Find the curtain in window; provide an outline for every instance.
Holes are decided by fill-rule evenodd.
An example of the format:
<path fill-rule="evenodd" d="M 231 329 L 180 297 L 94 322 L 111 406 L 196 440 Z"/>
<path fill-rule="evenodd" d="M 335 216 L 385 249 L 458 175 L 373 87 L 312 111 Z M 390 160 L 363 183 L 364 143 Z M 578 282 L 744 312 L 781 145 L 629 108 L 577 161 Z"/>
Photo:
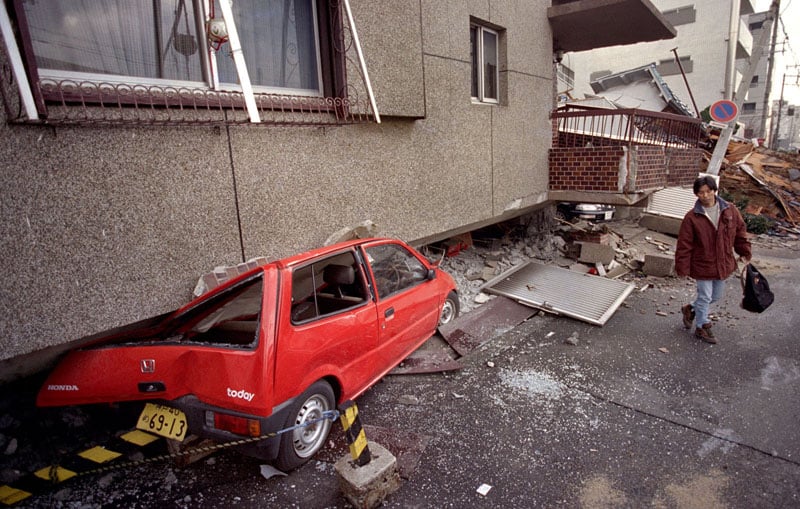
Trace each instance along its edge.
<path fill-rule="evenodd" d="M 46 75 L 48 69 L 52 70 L 173 80 L 203 81 L 201 54 L 204 41 L 198 41 L 196 19 L 192 0 L 24 0 L 23 5 L 31 36 L 36 62 L 41 74 Z"/>
<path fill-rule="evenodd" d="M 234 16 L 251 82 L 255 86 L 288 88 L 319 93 L 321 89 L 318 68 L 318 55 L 313 0 L 236 0 L 233 4 Z M 217 57 L 220 83 L 237 83 L 238 79 L 229 46 L 224 44 Z"/>

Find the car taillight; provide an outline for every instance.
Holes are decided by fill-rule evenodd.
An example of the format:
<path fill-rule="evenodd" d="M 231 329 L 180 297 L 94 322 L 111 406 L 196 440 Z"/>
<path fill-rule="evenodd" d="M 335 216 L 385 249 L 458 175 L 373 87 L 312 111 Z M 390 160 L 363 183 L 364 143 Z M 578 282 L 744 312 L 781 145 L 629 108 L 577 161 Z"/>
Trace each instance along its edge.
<path fill-rule="evenodd" d="M 256 419 L 248 419 L 248 418 L 213 412 L 207 412 L 206 417 L 206 424 L 210 424 L 209 414 L 213 414 L 213 428 L 221 430 L 228 431 L 235 434 L 256 437 L 261 436 L 260 421 Z"/>

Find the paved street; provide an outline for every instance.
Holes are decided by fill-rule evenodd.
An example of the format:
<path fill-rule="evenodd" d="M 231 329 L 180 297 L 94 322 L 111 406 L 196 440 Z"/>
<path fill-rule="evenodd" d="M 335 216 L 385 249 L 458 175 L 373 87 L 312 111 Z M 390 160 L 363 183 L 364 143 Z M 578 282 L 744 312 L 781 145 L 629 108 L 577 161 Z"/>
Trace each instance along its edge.
<path fill-rule="evenodd" d="M 383 504 L 388 508 L 469 507 L 620 507 L 740 508 L 800 506 L 800 309 L 800 262 L 796 251 L 756 248 L 755 264 L 767 275 L 776 295 L 776 304 L 760 316 L 739 309 L 739 279 L 731 279 L 714 328 L 721 343 L 711 346 L 697 340 L 681 325 L 679 308 L 693 294 L 692 282 L 673 278 L 636 280 L 637 288 L 605 326 L 597 327 L 567 318 L 539 315 L 501 335 L 464 359 L 465 369 L 439 374 L 389 376 L 358 400 L 361 420 L 394 448 L 405 469 L 401 488 Z M 71 480 L 18 506 L 22 507 L 348 507 L 339 494 L 332 462 L 345 452 L 337 445 L 286 477 L 262 478 L 258 461 L 225 451 L 183 468 L 165 462 Z M 0 406 L 0 429 L 5 449 L 12 438 L 18 438 L 17 450 L 1 457 L 3 481 L 49 456 L 65 453 L 122 428 L 120 422 L 107 422 L 109 413 L 68 410 L 33 411 L 25 387 L 16 384 Z M 342 443 L 338 423 L 330 444 Z M 492 487 L 485 496 L 476 492 L 483 483 Z M 435 337 L 425 348 L 444 348 Z M 577 336 L 577 346 L 564 341 Z"/>

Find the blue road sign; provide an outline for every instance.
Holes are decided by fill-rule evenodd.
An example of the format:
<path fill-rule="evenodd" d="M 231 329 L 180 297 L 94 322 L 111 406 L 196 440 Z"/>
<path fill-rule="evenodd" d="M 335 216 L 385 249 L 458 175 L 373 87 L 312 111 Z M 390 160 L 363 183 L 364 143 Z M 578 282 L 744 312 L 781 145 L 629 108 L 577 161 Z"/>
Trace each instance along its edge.
<path fill-rule="evenodd" d="M 718 122 L 727 123 L 735 119 L 738 115 L 738 108 L 735 103 L 729 100 L 721 100 L 712 104 L 709 109 L 709 113 L 712 119 Z"/>

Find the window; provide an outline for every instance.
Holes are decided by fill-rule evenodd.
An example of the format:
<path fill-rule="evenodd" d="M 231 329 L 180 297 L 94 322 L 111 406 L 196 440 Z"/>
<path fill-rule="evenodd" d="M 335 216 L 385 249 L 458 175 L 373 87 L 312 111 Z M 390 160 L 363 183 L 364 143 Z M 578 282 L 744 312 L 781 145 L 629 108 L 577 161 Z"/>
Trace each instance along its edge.
<path fill-rule="evenodd" d="M 412 287 L 426 280 L 428 271 L 421 261 L 401 246 L 392 243 L 366 248 L 367 255 L 373 272 L 378 293 L 381 299 Z"/>
<path fill-rule="evenodd" d="M 756 103 L 754 102 L 746 102 L 742 104 L 742 112 L 745 113 L 754 113 L 756 110 Z"/>
<path fill-rule="evenodd" d="M 73 80 L 77 83 L 150 85 L 239 92 L 238 76 L 228 43 L 219 44 L 219 51 L 212 50 L 207 35 L 206 23 L 210 19 L 222 20 L 219 0 L 18 0 L 17 20 L 28 35 L 23 45 L 38 78 L 58 81 Z M 333 29 L 327 9 L 320 10 L 317 6 L 327 6 L 327 2 L 320 0 L 237 0 L 232 3 L 233 14 L 249 76 L 255 92 L 319 97 L 341 87 L 333 82 L 334 64 L 330 55 Z M 324 80 L 323 69 L 328 69 L 328 77 Z M 326 34 L 327 41 L 320 40 Z"/>
<path fill-rule="evenodd" d="M 338 313 L 366 303 L 367 295 L 364 280 L 362 265 L 357 262 L 352 252 L 347 252 L 301 267 L 293 271 L 292 280 L 292 294 L 291 319 L 293 323 L 300 323 L 313 319 Z"/>
<path fill-rule="evenodd" d="M 789 106 L 787 110 L 787 116 L 794 116 L 795 111 L 794 107 Z"/>
<path fill-rule="evenodd" d="M 671 25 L 676 26 L 685 24 L 694 23 L 696 19 L 696 11 L 693 4 L 677 8 L 663 11 L 663 15 Z"/>
<path fill-rule="evenodd" d="M 198 0 L 81 0 L 77 1 L 37 0 L 22 3 L 40 77 L 122 81 L 130 77 L 174 82 L 197 82 L 234 84 L 239 80 L 227 45 L 217 52 L 206 50 L 204 24 L 206 17 L 220 18 L 218 0 L 205 13 Z M 253 85 L 273 89 L 291 89 L 294 93 L 320 94 L 319 56 L 314 3 L 310 0 L 277 1 L 237 0 L 233 5 L 234 16 Z"/>
<path fill-rule="evenodd" d="M 758 87 L 759 83 L 759 77 L 758 75 L 754 75 L 751 80 L 750 87 L 750 88 L 754 88 Z"/>
<path fill-rule="evenodd" d="M 749 30 L 752 32 L 758 30 L 760 30 L 763 26 L 764 21 L 759 21 L 757 22 L 753 22 L 749 24 Z"/>
<path fill-rule="evenodd" d="M 471 97 L 478 102 L 499 103 L 499 35 L 497 31 L 478 25 L 471 25 L 470 30 L 470 43 L 472 74 L 471 87 Z"/>
<path fill-rule="evenodd" d="M 558 62 L 557 67 L 557 78 L 560 84 L 564 84 L 568 88 L 574 87 L 574 79 L 575 75 L 573 70 L 566 66 Z"/>

